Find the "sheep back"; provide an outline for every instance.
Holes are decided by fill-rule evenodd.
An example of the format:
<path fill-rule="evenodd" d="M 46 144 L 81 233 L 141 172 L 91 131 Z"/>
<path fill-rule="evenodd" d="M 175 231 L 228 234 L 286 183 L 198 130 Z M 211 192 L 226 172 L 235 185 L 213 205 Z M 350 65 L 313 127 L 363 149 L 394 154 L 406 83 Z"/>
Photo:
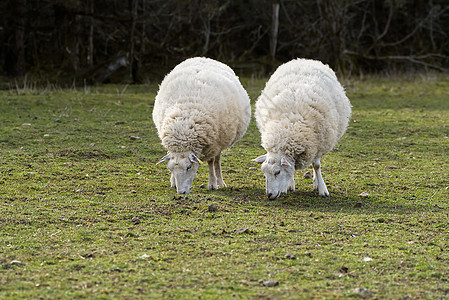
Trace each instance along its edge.
<path fill-rule="evenodd" d="M 192 152 L 200 158 L 208 160 L 219 154 L 223 150 L 230 147 L 240 139 L 245 133 L 249 123 L 251 114 L 250 101 L 247 94 L 233 70 L 223 63 L 207 58 L 196 57 L 186 60 L 178 65 L 165 77 L 160 86 L 155 101 L 153 113 L 153 119 L 163 146 L 170 152 Z"/>
<path fill-rule="evenodd" d="M 294 160 L 296 169 L 303 169 L 333 149 L 346 130 L 351 114 L 351 106 L 343 88 L 339 82 L 334 72 L 327 66 L 318 61 L 303 59 L 296 59 L 281 65 L 270 78 L 256 103 L 255 117 L 257 125 L 261 133 L 262 145 L 267 152 L 284 153 Z"/>

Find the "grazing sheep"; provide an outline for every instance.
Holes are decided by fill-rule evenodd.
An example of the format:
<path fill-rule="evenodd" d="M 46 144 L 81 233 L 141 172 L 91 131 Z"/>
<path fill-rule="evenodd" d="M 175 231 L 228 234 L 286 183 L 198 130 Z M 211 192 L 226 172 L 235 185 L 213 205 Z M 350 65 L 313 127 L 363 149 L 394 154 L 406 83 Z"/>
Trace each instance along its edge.
<path fill-rule="evenodd" d="M 250 99 L 238 78 L 228 66 L 212 59 L 197 57 L 186 60 L 178 65 L 165 77 L 160 86 L 155 102 L 153 113 L 153 119 L 163 146 L 167 149 L 168 154 L 157 163 L 168 162 L 167 168 L 172 172 L 170 183 L 172 187 L 176 187 L 179 194 L 188 194 L 201 159 L 207 161 L 209 166 L 209 175 L 208 188 L 212 190 L 226 186 L 222 177 L 220 161 L 221 151 L 230 147 L 238 141 L 245 133 L 249 123 L 251 115 Z"/>
<path fill-rule="evenodd" d="M 318 191 L 319 195 L 329 197 L 329 193 L 321 175 L 320 164 L 321 157 L 331 151 L 345 132 L 351 115 L 351 105 L 334 72 L 327 66 L 318 61 L 303 59 L 295 59 L 280 66 L 270 78 L 256 103 L 255 118 L 261 134 L 262 145 L 268 153 L 252 160 L 262 164 L 261 168 L 266 178 L 266 193 L 269 199 L 274 199 L 295 188 L 294 175 L 295 169 L 303 169 L 312 163 L 313 169 L 313 188 Z"/>

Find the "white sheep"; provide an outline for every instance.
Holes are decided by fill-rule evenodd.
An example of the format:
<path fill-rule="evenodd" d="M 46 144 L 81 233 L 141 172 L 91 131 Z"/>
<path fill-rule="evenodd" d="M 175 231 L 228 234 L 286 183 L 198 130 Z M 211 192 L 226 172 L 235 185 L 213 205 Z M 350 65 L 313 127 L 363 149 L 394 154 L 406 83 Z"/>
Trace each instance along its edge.
<path fill-rule="evenodd" d="M 251 113 L 250 100 L 239 80 L 231 68 L 224 64 L 208 58 L 197 57 L 188 59 L 179 64 L 165 77 L 160 86 L 155 102 L 153 113 L 153 119 L 163 145 L 169 153 L 158 162 L 168 162 L 167 168 L 172 172 L 170 181 L 172 187 L 176 187 L 178 193 L 183 194 L 189 193 L 201 159 L 208 162 L 209 170 L 208 188 L 212 190 L 226 186 L 222 177 L 220 160 L 221 152 L 234 144 L 244 135 L 250 121 Z"/>
<path fill-rule="evenodd" d="M 294 173 L 295 169 L 303 169 L 312 164 L 313 168 L 313 188 L 318 191 L 319 195 L 329 197 L 329 193 L 321 175 L 320 164 L 321 157 L 331 151 L 345 132 L 351 115 L 351 105 L 334 72 L 327 66 L 318 61 L 303 59 L 295 59 L 280 66 L 270 78 L 256 103 L 255 116 L 258 127 L 261 133 L 262 146 L 268 153 L 252 160 L 262 164 L 261 168 L 266 178 L 266 193 L 269 199 L 274 199 L 295 188 Z"/>

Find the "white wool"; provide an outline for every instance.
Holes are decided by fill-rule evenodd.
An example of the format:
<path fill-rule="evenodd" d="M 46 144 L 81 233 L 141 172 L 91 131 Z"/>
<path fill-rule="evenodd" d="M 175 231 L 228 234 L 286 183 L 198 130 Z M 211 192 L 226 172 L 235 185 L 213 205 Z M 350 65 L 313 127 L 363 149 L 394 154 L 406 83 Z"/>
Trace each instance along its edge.
<path fill-rule="evenodd" d="M 155 102 L 153 113 L 153 119 L 163 144 L 169 152 L 182 152 L 191 151 L 201 159 L 207 160 L 215 156 L 225 149 L 230 147 L 242 137 L 246 131 L 250 120 L 251 112 L 249 97 L 231 68 L 222 63 L 211 59 L 196 57 L 187 60 L 179 64 L 165 77 L 160 86 Z"/>
<path fill-rule="evenodd" d="M 343 88 L 340 84 L 334 72 L 327 66 L 318 61 L 303 59 L 296 59 L 280 66 L 270 78 L 256 103 L 255 118 L 262 137 L 262 145 L 267 152 L 285 153 L 287 157 L 293 159 L 297 169 L 303 169 L 333 149 L 346 130 L 351 113 L 351 106 Z"/>
<path fill-rule="evenodd" d="M 155 102 L 153 113 L 153 119 L 163 146 L 171 153 L 192 153 L 199 158 L 210 163 L 215 159 L 219 160 L 220 152 L 230 147 L 244 135 L 250 121 L 251 113 L 250 100 L 239 80 L 231 68 L 224 64 L 208 58 L 197 57 L 186 60 L 178 65 L 165 77 L 160 86 Z"/>
<path fill-rule="evenodd" d="M 314 188 L 319 190 L 320 195 L 328 196 L 327 189 L 321 176 L 320 167 L 320 161 L 321 157 L 332 150 L 346 130 L 351 114 L 351 105 L 334 72 L 327 66 L 318 61 L 303 59 L 295 59 L 280 66 L 271 76 L 256 103 L 255 118 L 261 134 L 262 145 L 268 154 L 253 160 L 265 164 L 261 167 L 267 179 L 267 194 L 271 200 L 290 190 L 294 190 L 294 179 L 291 171 L 285 173 L 278 173 L 288 168 L 303 169 L 313 163 L 314 168 Z M 281 158 L 285 158 L 285 163 L 281 164 Z"/>

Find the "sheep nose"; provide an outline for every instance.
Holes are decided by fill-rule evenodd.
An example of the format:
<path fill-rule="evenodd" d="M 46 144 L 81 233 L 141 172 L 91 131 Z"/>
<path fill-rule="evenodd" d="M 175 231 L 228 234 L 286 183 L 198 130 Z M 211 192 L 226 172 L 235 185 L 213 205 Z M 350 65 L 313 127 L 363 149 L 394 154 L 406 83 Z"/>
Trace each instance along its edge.
<path fill-rule="evenodd" d="M 180 194 L 186 194 L 186 191 L 181 191 Z"/>
<path fill-rule="evenodd" d="M 273 192 L 269 191 L 271 192 L 267 192 L 267 196 L 269 200 L 273 200 L 277 198 L 278 196 L 279 198 L 280 192 Z"/>

